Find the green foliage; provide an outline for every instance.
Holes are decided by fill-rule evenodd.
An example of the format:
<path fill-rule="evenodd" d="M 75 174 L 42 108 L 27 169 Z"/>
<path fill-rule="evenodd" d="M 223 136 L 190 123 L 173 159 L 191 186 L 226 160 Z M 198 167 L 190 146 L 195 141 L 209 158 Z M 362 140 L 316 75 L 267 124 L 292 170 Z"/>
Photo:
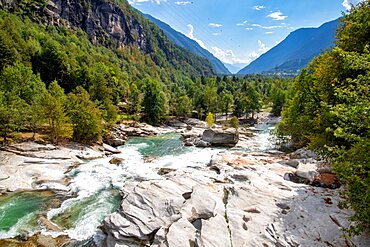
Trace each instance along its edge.
<path fill-rule="evenodd" d="M 73 137 L 75 140 L 82 141 L 94 142 L 100 140 L 102 135 L 102 122 L 101 113 L 95 103 L 90 100 L 90 96 L 86 90 L 81 87 L 77 87 L 74 93 L 70 93 L 68 96 L 68 105 L 67 103 L 68 114 L 71 120 L 73 128 Z"/>
<path fill-rule="evenodd" d="M 370 8 L 370 0 L 366 0 L 361 2 L 348 13 L 344 15 L 341 21 L 342 25 L 339 29 L 337 33 L 337 40 L 336 42 L 339 47 L 346 51 L 352 52 L 352 51 L 360 53 L 364 52 L 364 49 L 370 45 L 370 12 L 368 11 Z"/>
<path fill-rule="evenodd" d="M 239 127 L 239 120 L 238 118 L 234 116 L 234 118 L 233 116 L 230 120 L 230 125 L 231 127 L 236 129 L 237 131 Z"/>
<path fill-rule="evenodd" d="M 231 109 L 233 105 L 234 101 L 233 95 L 227 90 L 225 90 L 222 94 L 222 100 L 221 98 L 222 104 L 222 109 L 226 116 L 226 121 L 227 119 L 228 113 Z"/>
<path fill-rule="evenodd" d="M 0 122 L 3 138 L 5 139 L 10 132 L 23 129 L 27 125 L 31 127 L 34 133 L 42 120 L 42 115 L 40 112 L 40 96 L 45 91 L 45 87 L 39 77 L 33 74 L 31 68 L 17 62 L 14 66 L 8 66 L 4 68 L 0 76 L 0 92 L 2 92 L 1 103 L 2 107 L 1 111 Z"/>
<path fill-rule="evenodd" d="M 66 96 L 63 89 L 60 87 L 56 81 L 54 81 L 49 85 L 48 90 L 44 96 L 43 101 L 43 107 L 44 113 L 48 121 L 51 131 L 52 142 L 58 142 L 62 138 L 71 138 L 73 133 L 73 128 L 72 130 L 70 119 L 67 115 L 65 107 L 66 101 Z"/>
<path fill-rule="evenodd" d="M 150 79 L 146 79 L 144 83 L 144 97 L 143 101 L 144 113 L 144 119 L 149 123 L 154 125 L 158 125 L 162 119 L 166 116 L 166 99 L 164 94 L 158 81 L 154 81 Z"/>
<path fill-rule="evenodd" d="M 365 1 L 354 8 L 341 20 L 343 24 L 337 32 L 337 47 L 313 60 L 309 66 L 296 78 L 293 88 L 295 95 L 283 112 L 283 120 L 277 129 L 279 135 L 291 135 L 291 139 L 296 146 L 308 146 L 322 153 L 334 164 L 334 168 L 338 176 L 347 186 L 346 200 L 345 204 L 355 210 L 355 214 L 350 218 L 355 222 L 349 230 L 349 234 L 356 234 L 370 228 L 370 160 L 368 154 L 370 150 L 370 69 L 369 32 L 370 1 Z"/>
<path fill-rule="evenodd" d="M 141 105 L 142 101 L 141 97 L 140 92 L 137 87 L 136 84 L 132 84 L 131 88 L 130 97 L 130 108 L 129 113 L 135 116 L 136 116 L 141 113 Z"/>
<path fill-rule="evenodd" d="M 180 117 L 188 117 L 191 115 L 192 109 L 192 101 L 188 96 L 184 95 L 178 98 L 176 111 L 176 115 Z"/>
<path fill-rule="evenodd" d="M 213 114 L 210 112 L 209 112 L 205 120 L 207 124 L 208 128 L 212 128 L 214 126 L 215 122 L 215 120 Z"/>

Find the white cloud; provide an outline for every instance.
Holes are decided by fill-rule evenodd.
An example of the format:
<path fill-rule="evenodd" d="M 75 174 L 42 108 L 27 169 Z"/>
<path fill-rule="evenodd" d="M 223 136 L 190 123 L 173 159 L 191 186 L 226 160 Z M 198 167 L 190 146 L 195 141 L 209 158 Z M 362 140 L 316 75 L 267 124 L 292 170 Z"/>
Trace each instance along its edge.
<path fill-rule="evenodd" d="M 206 49 L 206 47 L 204 43 L 204 42 L 199 39 L 197 39 L 194 35 L 194 26 L 190 24 L 187 25 L 188 29 L 188 33 L 187 36 L 197 42 L 202 48 Z"/>
<path fill-rule="evenodd" d="M 344 0 L 342 3 L 343 6 L 348 10 L 350 10 L 352 5 L 355 5 L 364 0 Z"/>
<path fill-rule="evenodd" d="M 258 48 L 257 50 L 252 52 L 246 57 L 239 57 L 234 54 L 233 50 L 224 50 L 216 46 L 211 48 L 214 55 L 223 62 L 229 64 L 235 65 L 239 65 L 239 67 L 243 67 L 251 62 L 262 54 L 266 52 L 268 49 L 264 43 L 262 41 L 258 40 Z"/>
<path fill-rule="evenodd" d="M 275 33 L 273 32 L 266 32 L 264 33 L 269 35 Z"/>
<path fill-rule="evenodd" d="M 261 5 L 256 5 L 258 6 L 254 6 L 253 8 L 258 11 L 259 11 L 266 8 L 265 6 Z"/>
<path fill-rule="evenodd" d="M 220 48 L 215 46 L 213 47 L 212 48 L 212 53 L 223 62 L 229 64 L 246 64 L 250 62 L 252 60 L 249 58 L 244 59 L 239 57 L 238 57 L 234 54 L 233 50 L 223 50 Z"/>
<path fill-rule="evenodd" d="M 254 29 L 250 27 L 246 27 L 245 30 L 250 31 L 252 31 Z"/>
<path fill-rule="evenodd" d="M 176 1 L 175 4 L 178 5 L 188 5 L 193 3 L 194 2 L 186 1 Z"/>
<path fill-rule="evenodd" d="M 268 51 L 269 47 L 268 49 L 265 44 L 260 40 L 258 40 L 259 50 L 257 51 L 264 53 L 267 51 Z"/>
<path fill-rule="evenodd" d="M 272 18 L 274 20 L 279 21 L 284 20 L 289 16 L 284 16 L 282 12 L 279 11 L 273 12 L 266 16 Z"/>
<path fill-rule="evenodd" d="M 211 27 L 216 27 L 216 28 L 224 26 L 222 24 L 214 23 L 209 23 L 208 25 Z"/>
<path fill-rule="evenodd" d="M 222 34 L 220 33 L 212 33 L 212 35 L 216 36 L 220 36 Z"/>
<path fill-rule="evenodd" d="M 129 0 L 129 3 L 132 5 L 139 5 L 143 3 L 149 2 L 157 4 L 161 4 L 163 2 L 167 2 L 167 0 Z"/>
<path fill-rule="evenodd" d="M 247 24 L 249 22 L 246 20 L 241 23 L 238 23 L 235 25 L 239 26 L 243 26 Z"/>
<path fill-rule="evenodd" d="M 256 27 L 269 30 L 273 29 L 284 28 L 288 28 L 288 25 L 285 24 L 283 25 L 284 24 L 280 25 L 268 26 L 264 26 L 260 24 L 251 24 L 252 27 Z"/>

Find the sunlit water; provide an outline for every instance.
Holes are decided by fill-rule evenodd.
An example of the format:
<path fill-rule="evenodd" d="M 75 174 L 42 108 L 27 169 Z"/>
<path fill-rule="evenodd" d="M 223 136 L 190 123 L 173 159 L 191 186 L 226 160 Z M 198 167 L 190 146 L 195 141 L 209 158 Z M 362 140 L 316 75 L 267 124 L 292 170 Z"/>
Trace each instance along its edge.
<path fill-rule="evenodd" d="M 131 138 L 126 145 L 119 148 L 123 153 L 114 156 L 124 159 L 121 165 L 115 165 L 108 163 L 112 157 L 87 162 L 77 167 L 67 174 L 71 180 L 68 189 L 73 196 L 69 199 L 65 199 L 61 205 L 56 207 L 52 202 L 56 195 L 51 192 L 46 193 L 32 192 L 17 193 L 11 196 L 0 197 L 0 239 L 15 237 L 21 234 L 31 235 L 37 232 L 54 236 L 67 235 L 71 238 L 81 241 L 91 239 L 96 233 L 104 218 L 118 208 L 121 200 L 120 189 L 128 180 L 147 180 L 160 178 L 156 171 L 161 167 L 171 168 L 181 171 L 189 171 L 197 167 L 203 167 L 208 164 L 214 154 L 216 154 L 222 150 L 217 148 L 206 148 L 184 147 L 179 134 L 172 133 L 154 137 Z M 261 151 L 271 148 L 269 125 L 257 126 L 261 130 L 253 139 L 254 146 Z M 41 215 L 45 217 L 62 231 L 52 232 L 40 226 L 39 221 Z M 252 148 L 244 151 L 256 151 Z M 147 158 L 152 162 L 146 163 Z"/>

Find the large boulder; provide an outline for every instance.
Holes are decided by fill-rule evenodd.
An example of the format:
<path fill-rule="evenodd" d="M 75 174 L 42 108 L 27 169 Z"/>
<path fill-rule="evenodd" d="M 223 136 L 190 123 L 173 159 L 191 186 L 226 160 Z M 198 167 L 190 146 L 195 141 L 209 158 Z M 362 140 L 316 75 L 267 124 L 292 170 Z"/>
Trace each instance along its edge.
<path fill-rule="evenodd" d="M 211 144 L 211 145 L 218 146 L 234 146 L 238 143 L 239 139 L 239 135 L 237 131 L 235 130 L 230 130 L 212 129 L 208 129 L 204 131 L 202 136 L 202 140 Z"/>

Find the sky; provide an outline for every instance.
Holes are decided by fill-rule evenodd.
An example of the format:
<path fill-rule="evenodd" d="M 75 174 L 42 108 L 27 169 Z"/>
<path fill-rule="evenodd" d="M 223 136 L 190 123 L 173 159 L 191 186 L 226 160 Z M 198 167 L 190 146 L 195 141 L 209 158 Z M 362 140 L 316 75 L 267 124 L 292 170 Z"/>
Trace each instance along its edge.
<path fill-rule="evenodd" d="M 197 42 L 212 53 L 224 63 L 233 65 L 234 70 L 242 68 L 279 43 L 293 31 L 299 28 L 308 27 L 318 27 L 324 23 L 335 19 L 341 16 L 343 12 L 348 10 L 351 4 L 356 4 L 361 0 L 129 0 L 130 4 L 137 9 L 154 17 L 168 24 L 174 29 L 186 35 Z"/>

